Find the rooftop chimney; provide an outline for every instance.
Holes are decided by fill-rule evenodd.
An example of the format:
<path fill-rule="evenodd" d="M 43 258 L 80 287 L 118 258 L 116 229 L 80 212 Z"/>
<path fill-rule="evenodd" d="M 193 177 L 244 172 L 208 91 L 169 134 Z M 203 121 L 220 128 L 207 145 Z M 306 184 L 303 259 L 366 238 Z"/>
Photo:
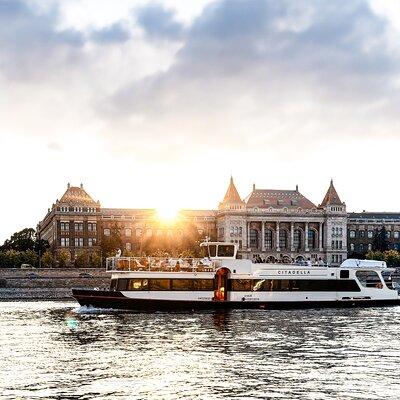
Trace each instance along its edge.
<path fill-rule="evenodd" d="M 68 181 L 67 188 L 68 189 L 70 189 L 70 183 Z"/>

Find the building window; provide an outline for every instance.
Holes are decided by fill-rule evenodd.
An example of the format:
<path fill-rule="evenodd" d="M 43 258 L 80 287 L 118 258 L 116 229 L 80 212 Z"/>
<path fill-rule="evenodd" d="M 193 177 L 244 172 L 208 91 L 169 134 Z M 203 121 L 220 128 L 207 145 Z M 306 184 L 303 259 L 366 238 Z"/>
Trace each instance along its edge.
<path fill-rule="evenodd" d="M 84 243 L 83 238 L 75 238 L 74 244 L 75 242 L 75 247 L 83 247 Z"/>
<path fill-rule="evenodd" d="M 360 252 L 364 252 L 364 244 L 360 243 L 362 244 L 359 244 L 359 250 Z"/>
<path fill-rule="evenodd" d="M 130 228 L 126 228 L 125 231 L 125 236 L 130 237 L 132 236 L 132 230 Z"/>
<path fill-rule="evenodd" d="M 96 238 L 88 238 L 88 246 L 91 247 L 95 246 L 96 244 Z"/>
<path fill-rule="evenodd" d="M 350 230 L 349 234 L 350 238 L 355 238 L 356 237 L 356 233 L 355 230 Z"/>
<path fill-rule="evenodd" d="M 132 248 L 131 243 L 127 242 L 125 246 L 126 250 L 131 251 Z"/>
<path fill-rule="evenodd" d="M 372 230 L 368 230 L 367 237 L 369 238 L 373 238 L 373 231 Z"/>
<path fill-rule="evenodd" d="M 61 238 L 61 247 L 69 247 L 69 238 Z"/>
<path fill-rule="evenodd" d="M 254 248 L 258 248 L 258 231 L 255 229 L 250 229 L 250 246 Z"/>
<path fill-rule="evenodd" d="M 75 222 L 74 225 L 74 230 L 77 231 L 83 231 L 83 222 Z"/>
<path fill-rule="evenodd" d="M 69 222 L 62 222 L 60 223 L 61 229 L 61 231 L 69 231 Z"/>
<path fill-rule="evenodd" d="M 273 246 L 273 234 L 272 230 L 268 229 L 266 229 L 265 232 L 265 244 L 266 250 L 271 250 Z"/>
<path fill-rule="evenodd" d="M 399 231 L 394 231 L 393 236 L 396 240 L 397 239 L 399 238 Z"/>
<path fill-rule="evenodd" d="M 316 231 L 313 229 L 308 229 L 308 247 L 312 249 L 315 249 L 317 246 L 317 238 Z"/>
<path fill-rule="evenodd" d="M 362 238 L 366 237 L 365 236 L 365 231 L 363 230 L 362 229 L 359 233 L 359 237 Z"/>
<path fill-rule="evenodd" d="M 110 232 L 111 233 L 109 228 L 105 228 L 103 232 L 104 232 L 104 236 L 110 236 Z"/>
<path fill-rule="evenodd" d="M 287 247 L 287 231 L 285 230 L 280 230 L 279 235 L 279 247 L 282 249 L 286 249 Z"/>
<path fill-rule="evenodd" d="M 97 225 L 98 224 L 89 222 L 88 225 L 88 231 L 96 231 L 97 229 Z"/>
<path fill-rule="evenodd" d="M 142 235 L 142 230 L 139 228 L 137 228 L 136 231 L 136 236 L 139 237 Z"/>
<path fill-rule="evenodd" d="M 372 245 L 370 242 L 368 245 L 368 251 L 371 251 L 372 249 Z"/>
<path fill-rule="evenodd" d="M 386 233 L 386 238 L 390 238 L 391 237 L 391 233 L 392 232 L 388 231 Z"/>
<path fill-rule="evenodd" d="M 350 245 L 350 250 L 353 251 L 354 251 L 354 245 L 352 242 Z"/>
<path fill-rule="evenodd" d="M 301 240 L 301 233 L 300 229 L 295 229 L 293 235 L 293 246 L 295 250 L 299 250 L 300 249 L 302 245 Z"/>

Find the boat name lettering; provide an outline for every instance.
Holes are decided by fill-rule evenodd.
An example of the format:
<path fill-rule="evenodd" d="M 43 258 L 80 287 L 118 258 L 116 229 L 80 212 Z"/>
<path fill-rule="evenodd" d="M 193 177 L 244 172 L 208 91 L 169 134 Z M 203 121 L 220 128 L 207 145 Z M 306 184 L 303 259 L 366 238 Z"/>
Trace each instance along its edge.
<path fill-rule="evenodd" d="M 277 273 L 279 275 L 309 275 L 312 273 L 308 270 L 278 270 Z"/>

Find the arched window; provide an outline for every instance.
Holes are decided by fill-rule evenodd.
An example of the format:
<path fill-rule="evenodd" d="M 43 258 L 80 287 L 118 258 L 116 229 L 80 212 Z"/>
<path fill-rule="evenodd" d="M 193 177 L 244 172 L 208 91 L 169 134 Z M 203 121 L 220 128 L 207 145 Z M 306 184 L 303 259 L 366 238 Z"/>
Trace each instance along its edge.
<path fill-rule="evenodd" d="M 308 232 L 308 245 L 310 249 L 315 249 L 317 246 L 317 238 L 316 231 L 312 229 L 309 229 Z"/>
<path fill-rule="evenodd" d="M 280 230 L 279 235 L 279 247 L 282 249 L 286 249 L 287 247 L 287 231 L 285 230 Z"/>
<path fill-rule="evenodd" d="M 266 229 L 265 232 L 265 246 L 266 250 L 271 250 L 273 246 L 273 234 L 272 230 L 268 229 Z"/>
<path fill-rule="evenodd" d="M 254 229 L 250 229 L 250 246 L 254 248 L 258 248 L 258 230 Z"/>
<path fill-rule="evenodd" d="M 296 229 L 294 230 L 293 239 L 293 245 L 295 250 L 299 250 L 302 246 L 301 240 L 302 234 L 301 236 L 301 231 L 300 229 Z"/>

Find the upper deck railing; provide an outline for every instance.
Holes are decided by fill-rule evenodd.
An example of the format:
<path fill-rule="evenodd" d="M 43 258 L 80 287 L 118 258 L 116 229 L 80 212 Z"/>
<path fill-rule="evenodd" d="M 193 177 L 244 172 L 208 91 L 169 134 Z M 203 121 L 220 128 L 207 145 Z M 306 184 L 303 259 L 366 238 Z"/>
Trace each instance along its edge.
<path fill-rule="evenodd" d="M 143 271 L 166 272 L 213 272 L 222 265 L 221 264 L 220 260 L 201 259 L 189 258 L 168 258 L 146 257 L 110 257 L 106 259 L 106 271 Z"/>

